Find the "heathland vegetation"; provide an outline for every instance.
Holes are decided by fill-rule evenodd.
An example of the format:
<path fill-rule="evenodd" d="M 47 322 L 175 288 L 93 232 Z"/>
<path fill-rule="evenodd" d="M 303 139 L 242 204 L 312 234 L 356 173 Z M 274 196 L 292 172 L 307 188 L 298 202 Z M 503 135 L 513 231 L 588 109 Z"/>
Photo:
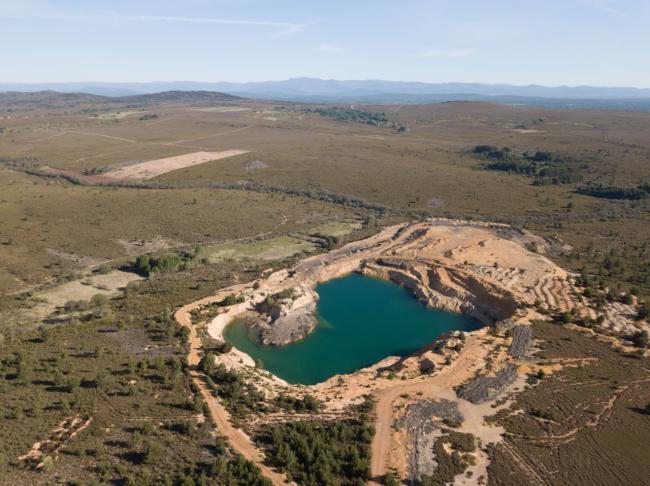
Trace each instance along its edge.
<path fill-rule="evenodd" d="M 487 170 L 510 172 L 532 178 L 535 185 L 553 184 L 554 185 L 575 183 L 584 180 L 581 172 L 588 168 L 587 164 L 577 162 L 550 152 L 538 151 L 531 153 L 525 152 L 519 153 L 508 147 L 499 148 L 487 145 L 478 145 L 473 148 L 472 153 L 487 160 L 484 166 Z"/>
<path fill-rule="evenodd" d="M 0 478 L 18 484 L 265 484 L 257 469 L 216 438 L 185 361 L 187 332 L 173 322 L 172 310 L 227 286 L 259 279 L 264 269 L 284 267 L 305 255 L 272 251 L 263 258 L 234 246 L 276 235 L 309 243 L 311 251 L 322 251 L 375 232 L 381 225 L 430 215 L 501 221 L 544 235 L 552 242 L 548 256 L 579 275 L 586 299 L 613 303 L 639 302 L 637 319 L 646 319 L 650 284 L 649 138 L 650 114 L 524 109 L 479 103 L 348 108 L 318 106 L 296 109 L 214 95 L 169 94 L 128 99 L 48 94 L 5 98 L 1 103 L 0 178 L 0 415 Z M 634 352 L 618 351 L 562 325 L 568 321 L 598 329 L 598 319 L 584 323 L 569 313 L 534 331 L 544 343 L 543 358 L 598 359 L 594 368 L 579 363 L 540 380 L 515 401 L 521 412 L 495 418 L 508 430 L 508 445 L 536 467 L 562 472 L 556 479 L 563 484 L 641 483 L 647 476 L 647 412 L 638 351 L 648 339 L 642 334 L 629 336 Z M 215 394 L 244 427 L 256 414 L 274 414 L 288 419 L 251 431 L 272 462 L 301 484 L 352 484 L 368 475 L 370 428 L 365 418 L 337 422 L 320 419 L 321 403 L 311 396 L 267 398 L 243 376 L 208 363 L 224 349 L 208 345 L 202 367 Z M 231 149 L 250 150 L 248 154 L 169 172 L 150 181 L 127 183 L 102 180 L 108 167 L 202 150 L 218 151 Z M 104 297 L 79 299 L 72 295 L 51 315 L 39 316 L 43 289 L 101 273 L 108 276 L 114 267 L 137 273 L 144 278 Z M 488 478 L 495 484 L 530 483 L 507 449 L 494 449 Z M 437 446 L 445 467 L 443 481 L 469 463 L 471 444 L 447 432 L 456 447 Z M 320 234 L 312 228 L 350 218 L 365 224 L 351 235 Z M 593 428 L 594 404 L 608 402 L 614 388 L 622 390 L 609 415 Z M 156 111 L 157 120 L 95 116 L 129 109 Z M 571 431 L 577 419 L 585 429 L 570 442 L 546 442 L 549 435 L 560 437 Z M 614 444 L 626 452 L 624 461 L 607 459 L 602 444 Z M 196 312 L 196 323 L 206 320 L 222 308 L 218 304 Z M 248 110 L 218 112 L 195 110 L 234 103 Z M 208 258 L 211 245 L 221 245 L 218 264 Z M 48 447 L 20 460 L 36 444 L 49 440 Z M 265 170 L 246 170 L 252 161 L 263 161 Z"/>
<path fill-rule="evenodd" d="M 337 120 L 364 124 L 379 127 L 387 127 L 392 129 L 398 133 L 404 133 L 407 129 L 406 125 L 390 120 L 384 112 L 374 112 L 353 108 L 331 107 L 325 108 L 308 108 L 304 110 L 307 113 L 314 113 Z"/>
<path fill-rule="evenodd" d="M 172 319 L 169 309 L 207 290 L 199 271 L 197 276 L 176 274 L 156 277 L 104 304 L 107 313 L 63 326 L 49 327 L 15 336 L 4 336 L 0 357 L 3 425 L 0 438 L 5 447 L 0 457 L 3 479 L 19 484 L 28 483 L 33 476 L 47 484 L 64 478 L 68 484 L 118 483 L 131 485 L 164 484 L 267 484 L 255 466 L 233 453 L 222 439 L 214 437 L 209 418 L 204 417 L 202 402 L 190 379 L 186 359 L 187 333 Z M 214 288 L 232 282 L 231 268 L 210 269 L 210 287 Z M 64 434 L 55 432 L 59 426 L 69 431 Z M 69 437 L 78 431 L 79 438 Z"/>

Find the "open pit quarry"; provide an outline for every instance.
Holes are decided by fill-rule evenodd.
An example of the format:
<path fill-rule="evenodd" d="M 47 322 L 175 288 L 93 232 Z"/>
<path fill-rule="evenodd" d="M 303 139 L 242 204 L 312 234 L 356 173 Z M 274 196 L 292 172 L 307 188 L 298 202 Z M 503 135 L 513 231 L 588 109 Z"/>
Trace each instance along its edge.
<path fill-rule="evenodd" d="M 409 357 L 388 357 L 372 366 L 348 375 L 338 375 L 314 386 L 293 385 L 255 366 L 254 359 L 235 348 L 216 357 L 217 362 L 242 373 L 270 398 L 284 393 L 299 397 L 309 392 L 323 402 L 322 419 L 335 420 L 346 416 L 346 406 L 360 402 L 369 394 L 375 399 L 375 433 L 372 444 L 372 476 L 378 479 L 391 469 L 404 479 L 415 479 L 436 469 L 435 443 L 445 440 L 449 420 L 453 420 L 455 432 L 471 434 L 478 446 L 474 451 L 462 453 L 469 474 L 457 476 L 455 484 L 475 484 L 485 479 L 489 460 L 484 446 L 500 441 L 503 430 L 486 423 L 485 418 L 508 406 L 513 395 L 524 387 L 526 375 L 544 368 L 535 361 L 535 339 L 529 325 L 533 321 L 568 312 L 588 320 L 598 316 L 573 282 L 573 276 L 553 263 L 546 254 L 566 250 L 559 241 L 543 238 L 505 225 L 442 219 L 429 219 L 387 227 L 374 236 L 348 244 L 330 252 L 305 259 L 290 268 L 266 273 L 260 280 L 223 289 L 216 294 L 181 308 L 176 314 L 177 321 L 191 329 L 190 365 L 198 364 L 200 347 L 197 328 L 222 341 L 224 328 L 234 319 L 246 316 L 264 344 L 280 346 L 306 337 L 316 325 L 314 314 L 318 296 L 314 289 L 317 284 L 355 271 L 407 287 L 424 305 L 469 315 L 486 326 L 469 334 L 450 333 Z M 230 425 L 227 412 L 203 384 L 202 391 L 221 431 L 244 456 L 262 465 L 260 454 L 246 436 L 257 424 L 274 418 L 257 417 L 240 430 Z M 602 327 L 618 333 L 647 327 L 647 323 L 633 321 L 634 307 L 616 303 L 601 309 Z M 219 303 L 216 316 L 206 322 L 197 317 L 203 310 L 214 308 Z M 276 473 L 272 481 L 282 484 Z M 222 305 L 227 297 L 233 305 Z"/>

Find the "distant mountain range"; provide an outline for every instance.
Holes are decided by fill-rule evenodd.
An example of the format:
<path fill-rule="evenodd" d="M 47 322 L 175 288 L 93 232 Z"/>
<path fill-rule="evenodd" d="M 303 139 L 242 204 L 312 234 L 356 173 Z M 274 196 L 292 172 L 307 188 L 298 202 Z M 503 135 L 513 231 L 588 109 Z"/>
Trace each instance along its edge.
<path fill-rule="evenodd" d="M 550 87 L 535 85 L 520 86 L 504 84 L 459 83 L 433 83 L 369 80 L 327 80 L 315 78 L 294 78 L 283 81 L 249 82 L 243 83 L 221 82 L 194 82 L 190 81 L 131 83 L 78 82 L 72 83 L 0 83 L 0 91 L 39 91 L 80 92 L 108 96 L 123 96 L 155 93 L 167 91 L 218 91 L 230 94 L 252 97 L 276 97 L 296 99 L 307 97 L 342 97 L 347 98 L 395 95 L 464 95 L 487 96 L 512 96 L 548 98 L 595 99 L 617 99 L 650 98 L 650 89 L 623 87 L 566 86 Z"/>
<path fill-rule="evenodd" d="M 461 100 L 488 101 L 511 104 L 538 105 L 553 107 L 613 108 L 650 110 L 650 89 L 619 87 L 568 86 L 550 87 L 535 85 L 520 86 L 503 84 L 459 83 L 429 83 L 374 80 L 328 80 L 313 78 L 295 78 L 283 81 L 251 82 L 244 83 L 218 82 L 213 83 L 184 81 L 173 82 L 117 83 L 90 82 L 84 83 L 0 83 L 0 92 L 5 91 L 33 92 L 51 90 L 65 93 L 78 92 L 106 96 L 119 97 L 167 92 L 201 91 L 218 92 L 249 98 L 305 102 L 338 103 L 430 103 Z"/>
<path fill-rule="evenodd" d="M 0 101 L 7 102 L 15 101 L 20 102 L 45 103 L 53 101 L 62 102 L 99 102 L 122 103 L 143 103 L 175 101 L 180 102 L 188 101 L 221 102 L 240 100 L 241 97 L 214 91 L 169 91 L 139 94 L 131 94 L 116 96 L 112 96 L 90 93 L 86 91 L 67 91 L 43 90 L 41 91 L 0 91 Z"/>

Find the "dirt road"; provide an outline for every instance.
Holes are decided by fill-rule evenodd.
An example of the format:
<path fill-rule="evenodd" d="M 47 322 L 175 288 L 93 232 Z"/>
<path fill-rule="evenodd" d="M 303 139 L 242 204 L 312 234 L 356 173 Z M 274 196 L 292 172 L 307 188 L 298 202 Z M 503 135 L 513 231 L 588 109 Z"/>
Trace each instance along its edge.
<path fill-rule="evenodd" d="M 486 353 L 486 348 L 482 344 L 479 336 L 474 335 L 469 338 L 460 356 L 435 376 L 413 383 L 400 384 L 377 391 L 375 395 L 376 403 L 375 433 L 371 446 L 371 471 L 372 479 L 370 484 L 383 484 L 381 479 L 387 472 L 390 452 L 392 429 L 394 418 L 393 403 L 400 395 L 421 393 L 424 398 L 436 398 L 452 392 L 452 386 L 462 382 L 474 375 L 478 368 L 484 365 Z"/>
<path fill-rule="evenodd" d="M 175 319 L 182 325 L 188 328 L 190 332 L 189 337 L 190 349 L 188 357 L 188 363 L 191 370 L 191 376 L 200 391 L 220 434 L 227 439 L 234 450 L 248 460 L 256 464 L 261 470 L 263 475 L 270 479 L 275 486 L 280 485 L 295 484 L 287 482 L 284 476 L 264 464 L 264 457 L 251 441 L 249 437 L 231 424 L 229 414 L 219 402 L 205 383 L 203 374 L 198 371 L 198 366 L 200 358 L 201 341 L 191 321 L 191 311 L 200 305 L 211 302 L 216 298 L 208 297 L 180 308 L 175 314 Z"/>

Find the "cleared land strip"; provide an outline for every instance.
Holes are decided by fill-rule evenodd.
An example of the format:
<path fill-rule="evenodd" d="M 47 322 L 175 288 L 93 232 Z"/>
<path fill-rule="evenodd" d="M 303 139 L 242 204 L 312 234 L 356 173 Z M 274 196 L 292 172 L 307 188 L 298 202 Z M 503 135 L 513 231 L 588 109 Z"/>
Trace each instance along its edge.
<path fill-rule="evenodd" d="M 73 131 L 67 131 L 60 134 L 64 135 L 68 133 L 84 135 L 88 135 L 101 137 L 125 142 L 134 144 L 139 142 L 134 140 L 121 137 L 112 136 L 98 133 L 91 132 Z"/>
<path fill-rule="evenodd" d="M 106 175 L 112 178 L 121 179 L 150 179 L 169 172 L 183 168 L 199 165 L 212 161 L 231 157 L 247 153 L 249 151 L 236 149 L 217 152 L 195 152 L 161 159 L 157 159 L 125 166 L 109 172 Z"/>

